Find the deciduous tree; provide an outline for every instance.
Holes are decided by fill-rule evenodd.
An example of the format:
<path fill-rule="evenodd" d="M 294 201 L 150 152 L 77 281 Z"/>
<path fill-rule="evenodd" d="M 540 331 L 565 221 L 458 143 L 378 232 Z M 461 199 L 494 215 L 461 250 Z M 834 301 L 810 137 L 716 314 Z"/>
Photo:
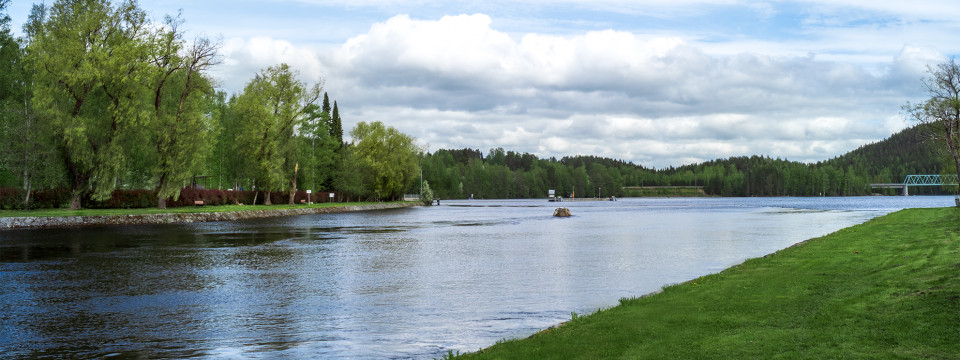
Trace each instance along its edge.
<path fill-rule="evenodd" d="M 9 27 L 10 20 L 5 10 L 9 4 L 9 0 L 0 0 L 0 174 L 5 170 L 19 178 L 24 193 L 23 208 L 29 208 L 34 188 L 54 186 L 60 178 L 60 167 L 56 166 L 56 155 L 52 150 L 53 139 L 50 131 L 40 119 L 30 106 L 30 96 L 32 77 L 26 68 L 25 59 L 24 39 L 14 38 Z M 42 17 L 43 7 L 34 7 L 31 16 L 32 21 Z M 30 28 L 28 21 L 28 33 Z"/>
<path fill-rule="evenodd" d="M 81 194 L 92 189 L 94 199 L 103 199 L 109 196 L 126 161 L 126 151 L 123 146 L 131 128 L 145 125 L 142 102 L 143 94 L 142 81 L 146 72 L 148 48 L 144 39 L 149 33 L 147 17 L 134 1 L 124 1 L 114 8 L 107 0 L 60 0 L 53 3 L 27 49 L 30 68 L 34 75 L 33 92 L 33 107 L 41 119 L 48 121 L 57 138 L 61 139 L 58 146 L 72 182 L 71 209 L 79 209 Z"/>
<path fill-rule="evenodd" d="M 404 134 L 392 127 L 388 127 L 380 122 L 367 123 L 359 122 L 350 133 L 352 139 L 350 155 L 344 164 L 348 171 L 358 174 L 358 184 L 354 191 L 368 197 L 376 196 L 380 198 L 397 199 L 401 197 L 406 186 L 419 172 L 418 160 L 420 149 L 416 145 L 413 138 Z"/>
<path fill-rule="evenodd" d="M 177 198 L 183 185 L 193 176 L 210 148 L 211 119 L 206 114 L 206 103 L 214 94 L 213 86 L 204 73 L 218 63 L 217 52 L 219 45 L 205 38 L 197 38 L 191 46 L 187 47 L 180 31 L 181 19 L 166 17 L 167 26 L 154 35 L 150 57 L 151 73 L 146 81 L 150 92 L 153 138 L 157 156 L 156 168 L 158 207 L 165 210 L 167 197 Z"/>
<path fill-rule="evenodd" d="M 935 129 L 934 138 L 941 141 L 952 158 L 957 174 L 960 175 L 960 65 L 953 58 L 945 62 L 928 68 L 930 77 L 924 79 L 922 83 L 930 98 L 918 104 L 906 104 L 905 109 L 911 118 L 918 123 L 931 125 Z"/>
<path fill-rule="evenodd" d="M 236 102 L 236 114 L 240 117 L 239 132 L 237 138 L 238 150 L 248 162 L 257 186 L 265 191 L 264 204 L 271 204 L 269 190 L 289 190 L 289 202 L 293 204 L 300 155 L 296 141 L 292 141 L 297 130 L 305 124 L 307 110 L 318 101 L 321 93 L 321 83 L 316 83 L 308 86 L 297 79 L 298 74 L 285 63 L 262 71 L 246 86 Z"/>

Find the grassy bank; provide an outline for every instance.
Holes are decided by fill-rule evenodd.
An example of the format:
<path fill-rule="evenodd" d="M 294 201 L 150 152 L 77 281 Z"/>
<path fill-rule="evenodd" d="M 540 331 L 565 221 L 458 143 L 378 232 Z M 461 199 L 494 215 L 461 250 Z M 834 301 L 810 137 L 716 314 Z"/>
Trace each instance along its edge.
<path fill-rule="evenodd" d="M 960 359 L 960 220 L 957 208 L 903 210 L 745 263 L 719 273 L 665 288 L 659 294 L 633 299 L 622 299 L 620 305 L 588 316 L 576 317 L 564 325 L 534 335 L 525 339 L 501 342 L 478 353 L 462 355 L 462 359 L 563 359 L 648 358 L 652 359 L 823 358 L 909 358 Z"/>
<path fill-rule="evenodd" d="M 345 202 L 343 203 L 323 203 L 290 205 L 286 204 L 270 205 L 229 205 L 184 207 L 170 208 L 162 210 L 155 208 L 129 209 L 83 209 L 79 210 L 61 209 L 15 210 L 0 210 L 0 217 L 55 217 L 80 216 L 139 215 L 170 214 L 205 213 L 268 210 L 303 209 L 335 207 L 378 204 L 373 202 Z"/>

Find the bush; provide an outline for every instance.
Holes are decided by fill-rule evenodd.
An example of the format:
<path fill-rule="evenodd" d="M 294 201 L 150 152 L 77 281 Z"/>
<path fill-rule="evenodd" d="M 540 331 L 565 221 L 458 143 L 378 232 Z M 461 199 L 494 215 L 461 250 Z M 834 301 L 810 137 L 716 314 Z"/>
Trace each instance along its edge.
<path fill-rule="evenodd" d="M 0 209 L 9 210 L 23 209 L 23 204 L 24 192 L 22 189 L 12 188 L 0 188 Z"/>
<path fill-rule="evenodd" d="M 71 190 L 63 187 L 59 187 L 57 188 L 40 190 L 33 193 L 31 199 L 30 207 L 37 209 L 59 208 L 63 207 L 68 208 L 71 200 Z"/>
<path fill-rule="evenodd" d="M 157 199 L 156 192 L 152 190 L 137 189 L 135 190 L 114 190 L 108 199 L 101 201 L 96 201 L 92 199 L 92 193 L 88 193 L 80 199 L 82 208 L 97 209 L 122 208 L 124 209 L 137 208 L 144 208 L 155 207 L 157 204 Z"/>
<path fill-rule="evenodd" d="M 172 199 L 168 199 L 168 207 L 189 206 L 194 206 L 196 200 L 202 200 L 205 205 L 228 205 L 237 203 L 248 204 L 252 203 L 254 195 L 254 191 L 239 191 L 227 190 L 205 189 L 196 189 L 191 187 L 181 188 L 180 198 L 176 202 Z"/>
<path fill-rule="evenodd" d="M 70 190 L 65 188 L 56 188 L 52 189 L 43 189 L 33 191 L 30 198 L 29 209 L 53 208 L 59 208 L 69 204 L 70 200 Z M 21 210 L 25 208 L 23 202 L 25 194 L 24 190 L 17 188 L 0 188 L 0 209 L 9 210 Z"/>

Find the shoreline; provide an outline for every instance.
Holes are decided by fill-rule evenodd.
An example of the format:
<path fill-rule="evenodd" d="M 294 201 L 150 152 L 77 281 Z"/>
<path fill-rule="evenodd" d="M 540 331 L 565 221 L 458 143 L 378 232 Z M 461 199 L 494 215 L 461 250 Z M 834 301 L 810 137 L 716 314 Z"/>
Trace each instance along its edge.
<path fill-rule="evenodd" d="M 94 226 L 129 225 L 168 224 L 226 221 L 261 218 L 335 213 L 395 209 L 423 205 L 417 202 L 396 202 L 392 203 L 366 204 L 308 208 L 253 210 L 174 213 L 144 214 L 112 215 L 45 216 L 25 217 L 0 217 L 0 230 L 24 229 L 62 228 Z"/>
<path fill-rule="evenodd" d="M 820 237 L 811 238 L 772 253 L 747 260 L 722 271 L 677 284 L 664 286 L 660 291 L 621 300 L 618 305 L 582 316 L 572 313 L 571 319 L 523 338 L 506 339 L 472 353 L 449 352 L 443 359 L 610 358 L 740 358 L 805 357 L 812 353 L 825 358 L 954 358 L 960 349 L 954 338 L 960 329 L 960 315 L 955 311 L 960 299 L 960 286 L 954 281 L 960 272 L 956 257 L 960 250 L 956 207 L 900 210 Z"/>

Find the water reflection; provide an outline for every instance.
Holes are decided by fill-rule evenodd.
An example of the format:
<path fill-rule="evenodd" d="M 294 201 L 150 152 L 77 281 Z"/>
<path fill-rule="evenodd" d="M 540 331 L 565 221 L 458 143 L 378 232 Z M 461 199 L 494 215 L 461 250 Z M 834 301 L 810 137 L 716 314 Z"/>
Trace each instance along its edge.
<path fill-rule="evenodd" d="M 476 350 L 500 339 L 524 336 L 570 318 L 570 312 L 586 313 L 615 304 L 620 297 L 640 295 L 759 256 L 902 207 L 951 205 L 952 198 L 875 198 L 785 199 L 652 199 L 586 203 L 564 203 L 576 216 L 564 220 L 551 217 L 554 205 L 542 201 L 444 202 L 444 206 L 362 213 L 309 216 L 217 223 L 48 230 L 12 230 L 0 234 L 0 353 L 12 357 L 158 357 L 427 358 L 440 357 L 448 350 Z"/>

